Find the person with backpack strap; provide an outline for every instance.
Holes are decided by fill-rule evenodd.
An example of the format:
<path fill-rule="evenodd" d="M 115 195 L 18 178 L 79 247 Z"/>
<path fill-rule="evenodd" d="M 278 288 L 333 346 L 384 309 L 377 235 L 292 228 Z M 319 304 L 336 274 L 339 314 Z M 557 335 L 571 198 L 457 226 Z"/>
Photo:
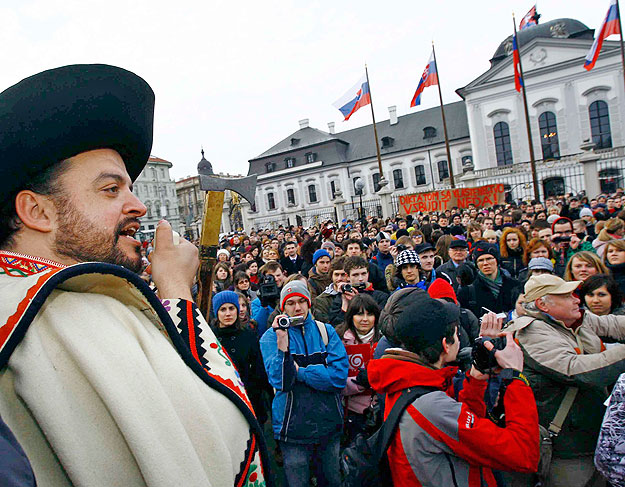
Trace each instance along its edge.
<path fill-rule="evenodd" d="M 261 352 L 270 384 L 276 391 L 272 406 L 272 419 L 274 438 L 278 440 L 283 457 L 285 474 L 290 487 L 308 486 L 313 468 L 319 486 L 340 486 L 339 461 L 340 440 L 343 427 L 343 410 L 340 394 L 346 384 L 348 372 L 348 359 L 344 345 L 332 326 L 315 321 L 311 312 L 311 298 L 307 285 L 301 281 L 295 280 L 285 284 L 280 295 L 279 306 L 282 312 L 273 321 L 272 325 L 263 335 L 260 341 Z"/>
<path fill-rule="evenodd" d="M 545 274 L 532 276 L 524 286 L 524 315 L 506 325 L 505 331 L 513 333 L 524 354 L 524 372 L 534 391 L 541 426 L 550 430 L 553 446 L 552 462 L 548 478 L 550 487 L 603 486 L 603 480 L 596 474 L 593 459 L 605 408 L 604 403 L 608 395 L 607 388 L 613 385 L 625 368 L 625 345 L 616 342 L 606 347 L 600 337 L 608 337 L 620 341 L 625 340 L 625 317 L 613 315 L 598 316 L 579 309 L 579 300 L 574 293 L 580 281 L 567 282 L 556 276 Z"/>
<path fill-rule="evenodd" d="M 393 485 L 405 487 L 420 486 L 483 486 L 494 487 L 498 484 L 491 470 L 536 471 L 539 459 L 539 441 L 538 418 L 532 391 L 522 373 L 523 357 L 521 350 L 508 333 L 506 347 L 493 353 L 501 370 L 499 374 L 506 389 L 502 396 L 506 417 L 506 427 L 498 426 L 486 417 L 484 397 L 488 376 L 478 371 L 474 366 L 465 375 L 456 401 L 453 396 L 452 380 L 459 370 L 449 364 L 455 360 L 459 349 L 458 328 L 459 313 L 457 307 L 449 306 L 424 294 L 415 296 L 415 302 L 402 313 L 395 327 L 395 337 L 401 344 L 401 348 L 389 348 L 381 359 L 371 361 L 368 367 L 369 382 L 376 392 L 386 394 L 385 413 L 386 419 L 406 388 L 429 387 L 436 390 L 420 396 L 410 404 L 402 415 L 387 452 L 390 471 Z M 500 334 L 497 327 L 483 325 L 480 332 L 482 337 L 494 337 Z M 486 343 L 485 347 L 492 352 L 492 343 Z"/>

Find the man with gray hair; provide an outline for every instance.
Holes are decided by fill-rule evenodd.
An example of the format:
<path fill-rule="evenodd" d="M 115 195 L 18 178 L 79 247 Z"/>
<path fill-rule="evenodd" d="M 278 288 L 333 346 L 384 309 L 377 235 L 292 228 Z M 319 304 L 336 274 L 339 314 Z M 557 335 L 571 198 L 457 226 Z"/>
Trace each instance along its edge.
<path fill-rule="evenodd" d="M 532 386 L 537 403 L 540 424 L 549 430 L 553 443 L 553 457 L 549 478 L 551 487 L 568 486 L 603 485 L 596 474 L 593 462 L 593 455 L 605 408 L 603 404 L 607 396 L 607 388 L 615 383 L 620 374 L 625 371 L 625 344 L 604 345 L 600 337 L 609 337 L 619 340 L 625 339 L 625 316 L 598 316 L 579 308 L 580 300 L 573 294 L 580 281 L 567 282 L 552 274 L 532 275 L 525 285 L 524 308 L 526 314 L 509 323 L 504 331 L 513 333 L 524 353 L 524 373 Z"/>

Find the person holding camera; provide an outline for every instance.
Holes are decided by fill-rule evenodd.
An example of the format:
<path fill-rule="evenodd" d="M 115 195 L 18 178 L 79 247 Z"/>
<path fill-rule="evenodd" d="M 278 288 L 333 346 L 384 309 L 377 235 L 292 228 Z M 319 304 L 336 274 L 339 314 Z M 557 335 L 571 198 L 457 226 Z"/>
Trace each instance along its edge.
<path fill-rule="evenodd" d="M 281 288 L 283 287 L 287 277 L 279 263 L 275 261 L 268 262 L 258 270 L 261 275 L 257 293 L 258 297 L 251 301 L 251 316 L 258 326 L 257 331 L 260 338 L 268 327 L 268 318 L 274 311 L 277 306 Z"/>
<path fill-rule="evenodd" d="M 270 384 L 277 390 L 272 405 L 272 419 L 274 436 L 279 442 L 283 456 L 286 478 L 290 487 L 309 486 L 312 466 L 319 486 L 336 486 L 341 484 L 339 468 L 339 450 L 343 421 L 343 415 L 340 394 L 346 384 L 348 372 L 348 359 L 344 345 L 332 326 L 317 322 L 312 318 L 310 293 L 305 283 L 296 280 L 285 284 L 280 295 L 280 308 L 283 313 L 277 316 L 261 338 L 260 347 Z"/>
<path fill-rule="evenodd" d="M 553 221 L 551 228 L 552 232 L 551 238 L 552 248 L 555 258 L 555 271 L 558 276 L 563 277 L 568 262 L 573 255 L 581 251 L 595 251 L 591 243 L 580 240 L 573 231 L 573 222 L 568 218 L 564 217 L 560 217 Z"/>
<path fill-rule="evenodd" d="M 455 362 L 459 349 L 458 324 L 458 309 L 419 292 L 412 303 L 400 316 L 393 331 L 400 344 L 399 348 L 387 349 L 382 358 L 370 362 L 367 370 L 370 384 L 379 393 L 385 394 L 385 417 L 406 388 L 421 387 L 431 390 L 413 401 L 403 413 L 387 453 L 393 482 L 396 486 L 497 486 L 492 469 L 532 472 L 537 469 L 539 457 L 538 417 L 531 388 L 522 374 L 523 354 L 509 334 L 505 334 L 505 346 L 499 344 L 497 348 L 488 340 L 479 340 L 473 355 L 479 358 L 465 375 L 457 377 L 463 380 L 457 395 L 451 380 L 457 376 L 458 368 L 449 364 Z M 498 374 L 506 390 L 500 397 L 506 414 L 506 426 L 500 427 L 487 418 L 484 398 L 488 377 Z M 490 339 L 499 338 L 501 321 L 491 316 L 482 322 L 481 337 Z"/>
<path fill-rule="evenodd" d="M 526 316 L 519 317 L 508 324 L 505 331 L 513 333 L 526 358 L 524 371 L 534 391 L 541 425 L 548 429 L 552 437 L 553 453 L 548 485 L 555 487 L 567 487 L 603 485 L 592 480 L 594 473 L 593 456 L 605 408 L 604 403 L 607 397 L 606 389 L 614 384 L 625 368 L 625 344 L 611 344 L 607 350 L 600 337 L 610 337 L 621 341 L 625 339 L 625 317 L 612 315 L 598 316 L 580 309 L 579 300 L 574 293 L 581 281 L 568 282 L 556 276 L 544 274 L 531 277 L 525 285 L 523 306 Z"/>
<path fill-rule="evenodd" d="M 344 268 L 345 272 L 348 277 L 348 282 L 344 284 L 340 287 L 340 293 L 334 298 L 329 313 L 329 320 L 332 325 L 336 327 L 343 322 L 351 299 L 359 293 L 369 294 L 376 302 L 381 309 L 383 309 L 388 298 L 388 294 L 375 289 L 369 279 L 369 265 L 363 257 L 356 256 L 346 258 Z"/>

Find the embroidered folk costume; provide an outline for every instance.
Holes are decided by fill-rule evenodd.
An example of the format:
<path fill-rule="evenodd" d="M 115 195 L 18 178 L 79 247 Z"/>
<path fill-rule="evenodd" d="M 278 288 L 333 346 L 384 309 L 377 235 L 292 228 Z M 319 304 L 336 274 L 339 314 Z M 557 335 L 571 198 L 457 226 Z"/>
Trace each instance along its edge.
<path fill-rule="evenodd" d="M 114 264 L 91 262 L 67 266 L 49 260 L 4 250 L 0 252 L 0 414 L 27 454 L 39 485 L 46 486 L 258 486 L 271 485 L 267 451 L 262 433 L 238 373 L 193 302 L 180 299 L 160 300 L 135 273 Z M 10 149 L 17 154 L 13 164 L 0 163 L 0 190 L 8 195 L 45 166 L 91 149 L 112 148 L 123 157 L 132 180 L 137 177 L 148 158 L 152 140 L 153 93 L 145 81 L 130 72 L 110 66 L 90 65 L 59 68 L 33 76 L 0 94 L 0 158 Z M 34 148 L 38 144 L 49 149 L 44 158 Z M 5 110 L 13 110 L 13 125 Z"/>

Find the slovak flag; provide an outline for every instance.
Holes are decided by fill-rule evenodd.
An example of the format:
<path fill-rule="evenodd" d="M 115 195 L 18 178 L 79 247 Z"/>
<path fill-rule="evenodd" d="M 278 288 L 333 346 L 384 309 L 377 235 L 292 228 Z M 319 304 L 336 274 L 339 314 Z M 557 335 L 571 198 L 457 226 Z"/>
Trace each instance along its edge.
<path fill-rule="evenodd" d="M 605 19 L 597 35 L 596 36 L 593 44 L 585 59 L 584 68 L 590 71 L 594 66 L 598 58 L 604 39 L 614 34 L 620 34 L 619 23 L 619 15 L 617 3 L 617 0 L 611 0 L 609 9 Z"/>
<path fill-rule="evenodd" d="M 371 103 L 371 98 L 369 86 L 366 75 L 362 75 L 364 76 L 349 90 L 340 98 L 332 104 L 344 115 L 344 121 L 347 121 L 358 109 Z"/>
<path fill-rule="evenodd" d="M 521 69 L 520 64 L 521 62 L 520 57 L 520 53 L 518 48 L 517 39 L 516 35 L 513 35 L 513 62 L 514 72 L 515 88 L 517 92 L 521 92 L 521 88 L 524 84 L 521 74 Z"/>
<path fill-rule="evenodd" d="M 520 23 L 519 28 L 520 31 L 524 29 L 538 24 L 536 17 L 536 5 L 534 5 L 530 10 L 522 19 Z"/>
<path fill-rule="evenodd" d="M 420 80 L 411 102 L 410 107 L 414 107 L 420 104 L 420 97 L 425 88 L 429 86 L 438 85 L 438 78 L 436 64 L 434 58 L 434 53 L 432 53 L 425 69 Z"/>

